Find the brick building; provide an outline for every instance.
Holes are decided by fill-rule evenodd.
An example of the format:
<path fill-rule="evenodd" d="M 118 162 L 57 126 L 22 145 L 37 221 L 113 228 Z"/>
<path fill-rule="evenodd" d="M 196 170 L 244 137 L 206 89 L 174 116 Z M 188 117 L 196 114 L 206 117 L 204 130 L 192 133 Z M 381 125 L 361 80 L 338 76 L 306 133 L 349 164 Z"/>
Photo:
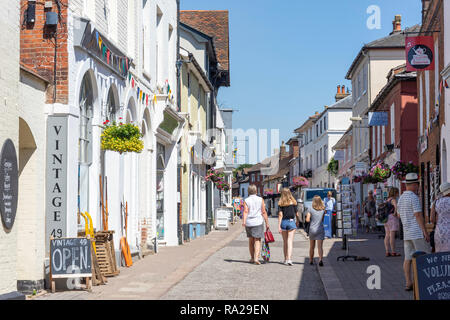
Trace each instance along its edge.
<path fill-rule="evenodd" d="M 387 124 L 383 126 L 378 126 L 369 124 L 370 130 L 371 160 L 373 164 L 379 161 L 383 161 L 391 168 L 398 161 L 405 163 L 412 161 L 414 165 L 418 165 L 417 138 L 417 116 L 418 112 L 417 93 L 416 72 L 407 72 L 405 64 L 392 69 L 387 76 L 387 84 L 383 88 L 375 99 L 368 111 L 376 113 L 386 113 Z M 397 187 L 400 190 L 404 190 L 405 186 L 392 175 L 387 182 L 389 186 Z"/>
<path fill-rule="evenodd" d="M 441 128 L 444 124 L 445 118 L 445 95 L 441 94 L 442 90 L 441 85 L 442 78 L 440 74 L 444 67 L 444 6 L 442 0 L 422 0 L 422 25 L 420 31 L 420 36 L 433 36 L 435 70 L 417 71 L 417 86 L 419 106 L 418 111 L 418 138 L 419 142 L 418 146 L 420 173 L 421 184 L 420 191 L 422 203 L 425 215 L 429 215 L 431 206 L 437 194 L 441 180 Z"/>

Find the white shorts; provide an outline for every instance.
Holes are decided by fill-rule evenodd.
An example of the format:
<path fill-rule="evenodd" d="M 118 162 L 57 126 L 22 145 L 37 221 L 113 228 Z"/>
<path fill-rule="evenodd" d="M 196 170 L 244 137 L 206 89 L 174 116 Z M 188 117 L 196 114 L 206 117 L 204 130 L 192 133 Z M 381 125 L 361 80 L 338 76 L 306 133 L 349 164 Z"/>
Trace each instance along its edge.
<path fill-rule="evenodd" d="M 417 239 L 413 240 L 404 240 L 404 244 L 405 260 L 412 260 L 413 258 L 413 254 L 418 251 L 422 251 L 427 253 L 427 254 L 431 253 L 431 249 L 429 244 L 424 240 L 426 239 Z"/>

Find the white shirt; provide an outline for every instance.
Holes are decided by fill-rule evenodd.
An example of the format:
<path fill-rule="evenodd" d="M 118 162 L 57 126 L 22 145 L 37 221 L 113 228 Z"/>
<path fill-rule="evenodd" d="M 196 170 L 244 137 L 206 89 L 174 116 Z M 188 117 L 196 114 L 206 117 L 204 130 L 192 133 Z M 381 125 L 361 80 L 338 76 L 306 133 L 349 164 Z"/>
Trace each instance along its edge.
<path fill-rule="evenodd" d="M 410 240 L 423 239 L 424 237 L 423 233 L 420 227 L 414 214 L 423 212 L 421 206 L 419 197 L 414 193 L 410 191 L 405 191 L 400 198 L 398 202 L 397 209 L 401 219 L 403 225 L 404 235 L 404 240 Z"/>
<path fill-rule="evenodd" d="M 327 211 L 333 211 L 334 209 L 334 205 L 336 200 L 332 197 L 329 199 L 327 196 L 324 201 L 326 208 Z"/>
<path fill-rule="evenodd" d="M 258 195 L 252 195 L 245 200 L 248 208 L 248 214 L 246 222 L 245 221 L 246 226 L 251 227 L 263 225 L 264 221 L 262 214 L 262 208 L 263 200 L 262 198 L 257 196 Z"/>

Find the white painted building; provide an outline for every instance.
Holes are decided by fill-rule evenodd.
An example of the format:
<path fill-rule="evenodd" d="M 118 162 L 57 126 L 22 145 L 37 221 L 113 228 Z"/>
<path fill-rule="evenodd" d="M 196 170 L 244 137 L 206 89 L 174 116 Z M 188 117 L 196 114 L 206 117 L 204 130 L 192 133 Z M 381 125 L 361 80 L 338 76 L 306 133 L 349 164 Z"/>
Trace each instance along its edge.
<path fill-rule="evenodd" d="M 445 105 L 445 117 L 444 124 L 441 128 L 441 171 L 442 177 L 441 181 L 446 182 L 450 181 L 450 89 L 444 88 L 445 92 L 445 99 L 444 97 Z M 450 82 L 450 32 L 444 32 L 444 63 L 445 67 L 441 74 L 444 81 Z M 445 31 L 450 30 L 450 3 L 447 1 L 443 1 L 444 11 L 444 27 Z"/>
<path fill-rule="evenodd" d="M 0 38 L 0 49 L 4 62 L 0 68 L 0 94 L 3 110 L 0 119 L 0 153 L 7 140 L 11 140 L 14 146 L 14 152 L 17 159 L 17 175 L 13 173 L 5 174 L 5 158 L 0 160 L 0 176 L 2 195 L 0 199 L 0 300 L 17 296 L 17 291 L 31 293 L 33 288 L 42 289 L 44 285 L 43 268 L 44 255 L 45 203 L 45 169 L 46 132 L 44 102 L 48 79 L 41 77 L 26 66 L 20 63 L 20 5 L 18 1 L 8 1 L 0 14 L 0 27 L 2 31 Z M 6 191 L 17 176 L 18 193 Z M 11 209 L 10 200 L 13 204 L 17 198 L 17 210 Z"/>
<path fill-rule="evenodd" d="M 334 155 L 332 148 L 341 138 L 351 124 L 350 118 L 352 115 L 352 96 L 347 96 L 347 97 L 328 107 L 319 115 L 315 121 L 314 128 L 314 132 L 312 144 L 314 146 L 313 155 L 313 168 L 312 187 L 323 188 L 330 188 L 335 187 L 336 181 L 336 177 L 332 176 L 327 170 L 329 162 Z"/>
<path fill-rule="evenodd" d="M 18 110 L 19 98 L 19 81 L 20 71 L 19 67 L 20 49 L 20 26 L 19 2 L 15 1 L 8 1 L 4 5 L 0 13 L 0 27 L 2 31 L 0 35 L 0 50 L 2 53 L 3 62 L 0 68 L 0 91 L 2 114 L 0 118 L 0 151 L 7 138 L 11 139 L 14 144 L 17 154 L 17 147 L 19 143 L 19 114 Z M 11 230 L 5 230 L 2 217 L 2 227 L 0 227 L 0 296 L 6 294 L 17 291 L 17 259 L 18 227 L 13 225 Z M 4 208 L 1 208 L 2 215 L 4 215 Z"/>
<path fill-rule="evenodd" d="M 52 222 L 52 203 L 47 198 L 47 221 L 46 244 L 50 235 L 66 237 L 76 237 L 77 233 L 84 230 L 84 220 L 76 218 L 78 210 L 89 213 L 92 217 L 95 230 L 103 229 L 101 214 L 100 176 L 107 179 L 107 199 L 104 185 L 104 196 L 108 203 L 108 229 L 115 231 L 114 238 L 117 258 L 120 259 L 120 238 L 126 235 L 132 255 L 137 255 L 152 245 L 150 241 L 156 237 L 160 245 L 178 245 L 177 186 L 178 142 L 183 121 L 177 111 L 177 83 L 176 70 L 177 48 L 177 0 L 143 1 L 80 1 L 70 1 L 68 13 L 69 103 L 48 105 L 48 131 L 54 126 L 62 126 L 61 137 L 49 136 L 47 142 L 51 145 L 53 139 L 60 138 L 67 147 L 63 154 L 61 189 L 64 194 L 61 213 L 63 217 L 60 222 Z M 143 134 L 144 150 L 139 154 L 132 153 L 124 154 L 101 150 L 100 143 L 103 124 L 106 120 L 136 124 Z M 128 205 L 128 229 L 124 230 L 124 209 Z M 47 194 L 50 189 L 52 181 L 47 181 Z M 48 162 L 48 170 L 52 169 Z"/>

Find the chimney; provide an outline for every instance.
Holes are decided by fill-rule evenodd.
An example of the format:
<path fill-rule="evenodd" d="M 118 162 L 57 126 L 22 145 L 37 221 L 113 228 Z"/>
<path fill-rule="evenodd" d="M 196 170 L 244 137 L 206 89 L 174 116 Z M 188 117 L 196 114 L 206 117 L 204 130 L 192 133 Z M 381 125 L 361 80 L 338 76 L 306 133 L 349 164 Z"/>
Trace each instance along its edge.
<path fill-rule="evenodd" d="M 286 147 L 285 143 L 286 142 L 282 141 L 282 144 L 280 148 L 280 158 L 285 158 L 283 157 L 287 156 Z"/>
<path fill-rule="evenodd" d="M 401 23 L 402 19 L 401 15 L 396 15 L 393 22 L 393 30 L 391 34 L 398 33 L 402 31 L 402 28 Z"/>
<path fill-rule="evenodd" d="M 339 85 L 338 87 L 338 91 L 335 97 L 336 101 L 337 102 L 342 99 L 347 97 L 348 96 L 349 96 L 348 90 L 346 93 L 345 89 L 345 85 L 342 85 L 342 87 Z M 342 88 L 342 92 L 341 89 L 341 87 Z"/>

